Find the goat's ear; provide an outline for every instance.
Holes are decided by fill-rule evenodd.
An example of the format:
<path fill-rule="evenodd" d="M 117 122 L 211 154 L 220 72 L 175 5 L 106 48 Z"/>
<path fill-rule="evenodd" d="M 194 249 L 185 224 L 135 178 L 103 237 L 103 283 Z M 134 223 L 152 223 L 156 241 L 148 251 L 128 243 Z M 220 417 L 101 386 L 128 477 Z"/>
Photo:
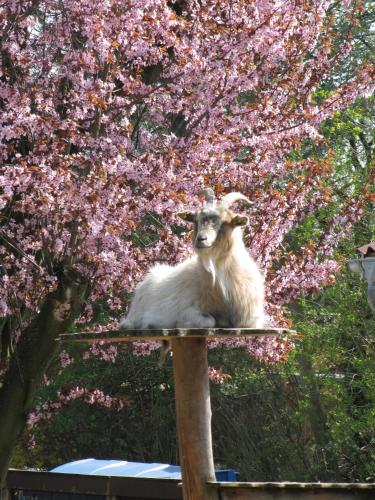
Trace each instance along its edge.
<path fill-rule="evenodd" d="M 194 222 L 195 220 L 195 214 L 191 212 L 179 212 L 177 215 L 182 219 L 185 221 L 190 222 Z"/>
<path fill-rule="evenodd" d="M 248 217 L 245 216 L 235 215 L 231 221 L 231 225 L 234 226 L 243 226 L 247 225 L 249 220 Z"/>

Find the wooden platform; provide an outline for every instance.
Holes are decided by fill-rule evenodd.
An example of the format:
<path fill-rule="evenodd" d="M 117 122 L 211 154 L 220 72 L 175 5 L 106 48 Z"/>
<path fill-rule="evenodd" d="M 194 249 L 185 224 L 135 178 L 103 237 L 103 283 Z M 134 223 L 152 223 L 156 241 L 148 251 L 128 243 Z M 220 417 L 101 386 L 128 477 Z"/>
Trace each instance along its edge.
<path fill-rule="evenodd" d="M 215 476 L 211 429 L 211 410 L 206 339 L 230 338 L 234 339 L 263 337 L 267 336 L 280 337 L 288 337 L 297 336 L 295 331 L 278 328 L 255 329 L 251 328 L 233 328 L 193 329 L 180 328 L 176 329 L 142 330 L 125 330 L 101 332 L 90 332 L 60 335 L 59 340 L 63 342 L 108 342 L 112 343 L 142 341 L 155 341 L 170 340 L 173 356 L 173 369 L 176 411 L 176 422 L 182 478 L 183 500 L 217 500 L 225 498 L 231 498 L 232 490 L 224 498 L 222 491 L 213 486 L 215 482 Z"/>
<path fill-rule="evenodd" d="M 272 336 L 282 336 L 291 337 L 296 336 L 296 332 L 292 330 L 277 328 L 256 329 L 254 328 L 219 328 L 205 329 L 193 328 L 191 329 L 180 328 L 176 329 L 134 330 L 103 331 L 105 332 L 88 332 L 72 334 L 64 334 L 59 336 L 59 341 L 66 342 L 70 342 L 74 341 L 81 342 L 100 342 L 98 341 L 119 342 L 148 341 L 157 341 L 182 338 L 230 338 L 249 337 Z"/>

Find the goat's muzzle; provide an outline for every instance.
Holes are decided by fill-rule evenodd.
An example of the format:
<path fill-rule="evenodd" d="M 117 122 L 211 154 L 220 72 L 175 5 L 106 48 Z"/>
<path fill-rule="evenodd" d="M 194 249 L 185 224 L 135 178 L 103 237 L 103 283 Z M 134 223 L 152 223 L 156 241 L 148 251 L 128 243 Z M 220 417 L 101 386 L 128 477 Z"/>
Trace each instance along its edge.
<path fill-rule="evenodd" d="M 204 249 L 211 248 L 215 242 L 217 237 L 217 233 L 213 227 L 206 227 L 208 228 L 201 229 L 197 234 L 195 237 L 194 241 L 194 245 L 196 249 Z"/>

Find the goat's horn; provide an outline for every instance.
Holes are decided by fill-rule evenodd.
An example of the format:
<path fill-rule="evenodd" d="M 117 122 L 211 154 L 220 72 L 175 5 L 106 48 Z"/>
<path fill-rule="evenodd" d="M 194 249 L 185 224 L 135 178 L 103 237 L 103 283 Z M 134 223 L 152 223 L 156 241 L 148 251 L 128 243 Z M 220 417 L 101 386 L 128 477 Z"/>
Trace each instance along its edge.
<path fill-rule="evenodd" d="M 233 204 L 235 202 L 241 200 L 245 201 L 249 204 L 252 205 L 253 203 L 246 197 L 242 194 L 238 192 L 227 193 L 220 201 L 220 204 L 227 208 Z"/>
<path fill-rule="evenodd" d="M 199 191 L 198 196 L 203 196 L 205 199 L 206 203 L 213 203 L 215 200 L 215 196 L 214 192 L 212 188 L 206 188 Z"/>

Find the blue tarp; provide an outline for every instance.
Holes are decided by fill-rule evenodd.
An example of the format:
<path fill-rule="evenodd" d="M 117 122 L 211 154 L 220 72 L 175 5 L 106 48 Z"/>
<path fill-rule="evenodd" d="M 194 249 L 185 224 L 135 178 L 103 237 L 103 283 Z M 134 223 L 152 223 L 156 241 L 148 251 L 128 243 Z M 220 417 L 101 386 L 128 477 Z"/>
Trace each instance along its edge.
<path fill-rule="evenodd" d="M 156 463 L 150 463 L 132 462 L 117 460 L 101 460 L 91 458 L 71 462 L 57 467 L 50 472 L 77 474 L 107 476 L 137 477 L 144 478 L 158 478 L 181 479 L 181 471 L 179 466 Z M 236 481 L 237 473 L 231 470 L 223 470 L 221 471 L 216 471 L 217 480 L 222 481 Z"/>

